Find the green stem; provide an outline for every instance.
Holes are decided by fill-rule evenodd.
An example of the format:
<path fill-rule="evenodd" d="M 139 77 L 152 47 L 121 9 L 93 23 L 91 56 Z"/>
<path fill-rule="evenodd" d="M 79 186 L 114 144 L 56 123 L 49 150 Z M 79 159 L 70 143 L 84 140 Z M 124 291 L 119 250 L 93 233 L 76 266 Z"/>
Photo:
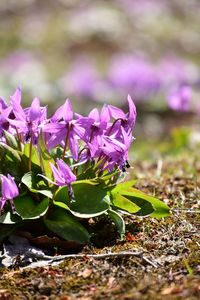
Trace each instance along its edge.
<path fill-rule="evenodd" d="M 29 151 L 29 163 L 28 168 L 30 172 L 32 168 L 32 154 L 33 140 L 33 135 L 31 130 L 30 148 Z"/>
<path fill-rule="evenodd" d="M 69 131 L 70 129 L 68 125 L 68 130 L 66 136 L 65 143 L 62 155 L 61 159 L 62 158 L 64 160 L 65 153 L 68 145 Z"/>
<path fill-rule="evenodd" d="M 22 143 L 20 135 L 16 126 L 15 128 L 17 135 L 17 141 L 20 152 L 21 150 L 22 152 L 21 141 Z"/>

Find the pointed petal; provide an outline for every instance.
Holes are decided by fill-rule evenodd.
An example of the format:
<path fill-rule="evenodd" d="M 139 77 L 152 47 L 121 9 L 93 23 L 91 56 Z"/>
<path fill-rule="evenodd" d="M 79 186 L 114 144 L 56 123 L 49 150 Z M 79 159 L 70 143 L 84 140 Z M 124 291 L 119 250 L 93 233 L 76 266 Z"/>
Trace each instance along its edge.
<path fill-rule="evenodd" d="M 114 106 L 110 105 L 108 105 L 108 108 L 111 116 L 115 119 L 120 119 L 118 118 L 124 119 L 125 117 L 125 113 L 120 109 Z"/>
<path fill-rule="evenodd" d="M 39 98 L 35 97 L 37 98 L 34 98 L 31 105 L 29 109 L 29 121 L 32 122 L 39 118 L 41 114 L 40 107 L 40 102 Z"/>
<path fill-rule="evenodd" d="M 70 100 L 68 99 L 67 99 L 64 104 L 64 110 L 63 119 L 67 122 L 71 121 L 73 118 L 73 112 Z"/>
<path fill-rule="evenodd" d="M 100 117 L 99 112 L 97 108 L 95 108 L 89 113 L 88 117 L 91 118 L 97 122 L 101 121 L 100 120 Z"/>
<path fill-rule="evenodd" d="M 128 95 L 127 99 L 129 107 L 128 119 L 131 124 L 134 125 L 136 121 L 137 114 L 136 109 L 136 107 L 130 95 Z"/>

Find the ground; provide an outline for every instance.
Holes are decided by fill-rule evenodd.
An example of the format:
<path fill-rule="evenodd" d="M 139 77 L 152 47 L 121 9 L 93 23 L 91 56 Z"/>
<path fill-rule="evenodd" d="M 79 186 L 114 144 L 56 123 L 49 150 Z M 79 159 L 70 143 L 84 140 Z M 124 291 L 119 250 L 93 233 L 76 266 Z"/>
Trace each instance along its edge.
<path fill-rule="evenodd" d="M 93 242 L 97 246 L 91 245 L 83 248 L 84 258 L 67 259 L 58 266 L 50 266 L 33 269 L 26 269 L 14 268 L 0 269 L 1 276 L 0 285 L 0 300 L 17 299 L 52 299 L 67 300 L 80 299 L 84 300 L 97 299 L 138 299 L 171 300 L 186 299 L 193 300 L 200 298 L 200 241 L 199 236 L 200 214 L 199 206 L 200 196 L 200 173 L 199 148 L 192 143 L 186 148 L 183 139 L 173 148 L 170 143 L 166 144 L 159 144 L 155 155 L 155 145 L 153 150 L 141 151 L 134 163 L 134 168 L 130 172 L 129 178 L 138 178 L 137 185 L 140 189 L 165 201 L 171 207 L 171 216 L 160 220 L 130 216 L 126 216 L 126 237 L 124 241 L 117 240 L 115 231 L 112 227 L 108 228 L 107 220 L 101 219 L 95 225 L 99 230 L 97 240 Z M 123 256 L 100 259 L 88 258 L 86 254 L 97 253 L 117 253 L 143 250 L 143 257 L 148 258 Z"/>

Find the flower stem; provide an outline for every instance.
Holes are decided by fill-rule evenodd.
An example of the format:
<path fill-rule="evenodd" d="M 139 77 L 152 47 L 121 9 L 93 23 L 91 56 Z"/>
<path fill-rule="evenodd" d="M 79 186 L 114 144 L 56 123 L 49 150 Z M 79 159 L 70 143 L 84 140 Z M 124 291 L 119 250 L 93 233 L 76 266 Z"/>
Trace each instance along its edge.
<path fill-rule="evenodd" d="M 29 163 L 28 168 L 30 172 L 32 168 L 32 154 L 33 140 L 33 135 L 31 130 L 30 146 L 29 153 Z"/>
<path fill-rule="evenodd" d="M 69 131 L 70 129 L 68 125 L 68 128 L 66 136 L 65 143 L 62 155 L 62 157 L 60 158 L 64 159 L 65 153 L 68 145 Z"/>

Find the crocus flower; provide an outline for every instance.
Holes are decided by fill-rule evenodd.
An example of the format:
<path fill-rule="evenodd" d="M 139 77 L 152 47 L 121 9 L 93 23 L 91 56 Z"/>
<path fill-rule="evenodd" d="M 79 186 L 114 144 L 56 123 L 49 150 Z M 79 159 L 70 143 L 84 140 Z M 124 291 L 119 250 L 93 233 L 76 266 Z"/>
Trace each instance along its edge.
<path fill-rule="evenodd" d="M 189 108 L 192 95 L 192 92 L 190 87 L 188 86 L 182 86 L 172 91 L 167 98 L 169 106 L 171 109 L 179 111 L 188 111 Z"/>
<path fill-rule="evenodd" d="M 76 181 L 76 177 L 73 173 L 70 168 L 62 159 L 58 159 L 56 163 L 57 165 L 57 167 L 55 167 L 51 162 L 50 165 L 51 169 L 53 173 L 53 175 L 57 185 L 59 186 L 63 186 L 67 185 L 70 186 L 72 182 Z"/>
<path fill-rule="evenodd" d="M 12 200 L 19 195 L 19 191 L 17 186 L 15 182 L 13 177 L 12 176 L 8 174 L 7 176 L 3 175 L 1 175 L 1 191 L 2 197 L 0 199 L 0 211 L 3 208 L 7 200 L 13 201 Z"/>

